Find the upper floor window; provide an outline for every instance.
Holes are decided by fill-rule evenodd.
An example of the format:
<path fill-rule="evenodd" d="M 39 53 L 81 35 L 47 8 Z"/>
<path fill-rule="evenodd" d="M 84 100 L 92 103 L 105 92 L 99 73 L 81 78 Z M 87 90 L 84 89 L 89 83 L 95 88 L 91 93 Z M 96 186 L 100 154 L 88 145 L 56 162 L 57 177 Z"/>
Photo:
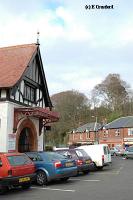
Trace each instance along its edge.
<path fill-rule="evenodd" d="M 86 129 L 85 133 L 86 131 L 86 138 L 89 139 L 90 137 L 90 133 L 88 129 Z"/>
<path fill-rule="evenodd" d="M 29 101 L 31 102 L 35 102 L 36 100 L 36 88 L 31 86 L 32 85 L 30 85 L 26 83 L 25 82 L 24 91 L 24 98 Z"/>
<path fill-rule="evenodd" d="M 121 130 L 117 129 L 115 131 L 115 136 L 120 136 L 120 131 Z"/>
<path fill-rule="evenodd" d="M 133 128 L 128 128 L 128 133 L 129 137 L 131 135 L 133 135 Z"/>
<path fill-rule="evenodd" d="M 84 134 L 80 133 L 79 136 L 80 134 L 80 140 L 82 140 L 82 135 Z"/>
<path fill-rule="evenodd" d="M 108 130 L 104 130 L 103 134 L 104 132 L 103 136 L 105 137 L 108 137 Z"/>

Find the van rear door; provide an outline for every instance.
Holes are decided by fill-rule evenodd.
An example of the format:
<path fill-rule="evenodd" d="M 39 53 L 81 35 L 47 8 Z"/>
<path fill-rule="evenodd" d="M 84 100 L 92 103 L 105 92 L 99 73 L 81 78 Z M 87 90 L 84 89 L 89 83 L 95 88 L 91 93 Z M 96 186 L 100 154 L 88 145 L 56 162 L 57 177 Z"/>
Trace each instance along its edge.
<path fill-rule="evenodd" d="M 104 161 L 105 165 L 106 163 L 110 163 L 111 161 L 111 154 L 108 146 L 103 146 L 104 156 Z"/>

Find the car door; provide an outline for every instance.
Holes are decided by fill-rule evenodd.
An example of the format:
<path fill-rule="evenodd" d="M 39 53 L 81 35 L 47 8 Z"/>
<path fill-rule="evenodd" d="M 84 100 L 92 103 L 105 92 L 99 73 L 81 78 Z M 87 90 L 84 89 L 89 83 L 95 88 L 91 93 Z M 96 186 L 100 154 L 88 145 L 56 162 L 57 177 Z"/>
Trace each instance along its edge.
<path fill-rule="evenodd" d="M 133 158 L 133 147 L 129 147 L 127 151 L 127 155 L 128 157 Z"/>

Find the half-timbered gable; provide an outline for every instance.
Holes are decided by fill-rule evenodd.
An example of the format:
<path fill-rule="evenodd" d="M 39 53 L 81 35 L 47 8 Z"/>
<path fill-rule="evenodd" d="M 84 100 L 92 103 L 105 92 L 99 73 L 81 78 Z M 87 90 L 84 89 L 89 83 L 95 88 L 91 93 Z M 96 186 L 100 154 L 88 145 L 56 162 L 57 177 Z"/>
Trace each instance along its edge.
<path fill-rule="evenodd" d="M 43 135 L 51 124 L 52 123 L 58 121 L 59 117 L 58 113 L 52 111 L 52 105 L 49 94 L 46 80 L 41 57 L 39 46 L 38 44 L 28 44 L 24 45 L 20 45 L 2 48 L 0 48 L 0 124 L 1 122 L 0 131 L 0 151 L 18 151 L 22 152 L 26 151 L 43 150 L 45 141 Z"/>
<path fill-rule="evenodd" d="M 47 85 L 45 78 L 45 74 L 44 74 L 42 62 L 40 54 L 39 46 L 32 44 L 34 48 L 34 52 L 33 49 L 29 49 L 30 51 L 32 50 L 33 55 L 27 59 L 27 64 L 25 61 L 25 67 L 23 64 L 23 70 L 21 76 L 16 77 L 12 76 L 12 79 L 16 78 L 16 83 L 13 85 L 9 85 L 9 88 L 1 89 L 0 94 L 0 99 L 3 100 L 7 100 L 22 104 L 26 106 L 28 105 L 31 106 L 35 106 L 44 108 L 47 107 L 52 107 L 52 106 L 48 92 Z M 16 63 L 14 60 L 9 61 L 9 66 L 5 67 L 10 69 L 8 70 L 12 70 L 12 68 L 11 67 L 12 66 L 13 66 L 13 70 L 15 70 L 13 65 L 11 61 L 16 65 L 16 70 L 19 71 L 19 67 L 21 71 L 21 64 L 22 66 L 21 60 L 20 62 L 21 56 L 25 56 L 25 49 L 29 48 L 28 44 L 24 46 L 17 46 L 10 48 L 11 50 L 5 52 L 5 53 L 7 57 L 12 56 L 14 56 L 15 52 L 13 51 L 20 51 L 20 54 L 15 55 L 14 59 L 18 60 L 18 63 Z M 5 78 L 8 82 L 7 76 L 5 73 Z M 14 71 L 14 76 L 16 72 L 17 73 L 18 72 Z M 22 49 L 21 51 L 18 49 Z M 12 54 L 10 53 L 12 50 Z M 11 63 L 11 66 L 10 66 L 10 62 Z M 12 82 L 13 84 L 13 79 Z"/>

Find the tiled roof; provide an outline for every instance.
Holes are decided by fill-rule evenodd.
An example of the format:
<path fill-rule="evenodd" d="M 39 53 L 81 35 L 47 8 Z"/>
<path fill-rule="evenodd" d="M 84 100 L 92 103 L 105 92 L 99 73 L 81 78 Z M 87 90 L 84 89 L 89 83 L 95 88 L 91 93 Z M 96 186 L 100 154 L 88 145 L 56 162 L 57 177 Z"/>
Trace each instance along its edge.
<path fill-rule="evenodd" d="M 95 122 L 91 123 L 84 124 L 84 125 L 77 128 L 76 130 L 75 130 L 76 132 L 83 132 L 87 130 L 87 131 L 95 131 L 96 130 L 97 131 L 98 129 L 101 128 L 101 125 L 98 123 L 95 124 Z M 97 126 L 95 127 L 95 126 Z M 94 130 L 94 129 L 96 129 Z"/>
<path fill-rule="evenodd" d="M 128 128 L 129 128 L 133 127 L 133 116 L 128 116 L 126 117 L 122 117 L 115 120 L 105 126 L 106 129 L 112 129 L 115 128 L 113 129 L 120 128 L 125 128 L 123 127 Z"/>
<path fill-rule="evenodd" d="M 14 86 L 21 77 L 23 74 L 31 59 L 33 55 L 37 48 L 37 45 L 35 44 L 27 44 L 25 45 L 19 45 L 15 46 L 7 47 L 0 48 L 0 88 L 6 88 Z"/>

